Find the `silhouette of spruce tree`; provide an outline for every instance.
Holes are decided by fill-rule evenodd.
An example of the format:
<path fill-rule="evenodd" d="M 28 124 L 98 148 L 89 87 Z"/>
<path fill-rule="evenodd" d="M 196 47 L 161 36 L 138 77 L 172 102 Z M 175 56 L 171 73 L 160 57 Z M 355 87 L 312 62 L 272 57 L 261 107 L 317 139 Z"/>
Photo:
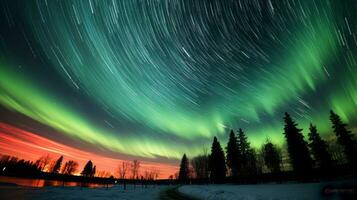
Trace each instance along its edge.
<path fill-rule="evenodd" d="M 89 160 L 84 167 L 81 173 L 82 176 L 86 177 L 90 177 L 92 173 L 93 168 L 93 164 L 91 160 Z"/>
<path fill-rule="evenodd" d="M 240 153 L 238 145 L 237 136 L 236 138 L 235 134 L 233 130 L 231 130 L 229 138 L 226 149 L 227 165 L 230 169 L 233 177 L 235 177 L 238 175 L 239 169 L 239 161 L 241 156 Z"/>
<path fill-rule="evenodd" d="M 263 146 L 263 150 L 262 148 L 263 154 L 263 156 L 265 164 L 269 169 L 271 172 L 272 173 L 279 173 L 281 170 L 280 166 L 282 161 L 281 155 L 280 153 L 273 143 L 268 140 L 267 141 Z"/>
<path fill-rule="evenodd" d="M 183 183 L 187 183 L 187 182 L 189 179 L 189 165 L 188 158 L 187 160 L 186 154 L 184 154 L 181 160 L 180 168 L 179 173 L 178 180 Z"/>
<path fill-rule="evenodd" d="M 246 167 L 246 171 L 248 175 L 253 176 L 257 175 L 258 170 L 257 163 L 257 156 L 255 150 L 251 148 L 249 148 L 247 152 L 247 157 L 246 155 L 247 160 Z"/>
<path fill-rule="evenodd" d="M 61 167 L 63 159 L 63 156 L 60 156 L 57 160 L 52 168 L 51 172 L 54 173 L 59 173 L 59 171 Z"/>
<path fill-rule="evenodd" d="M 250 143 L 249 143 L 245 134 L 242 129 L 239 129 L 238 132 L 238 147 L 240 154 L 239 172 L 241 175 L 245 175 L 249 174 L 249 165 L 248 167 L 249 158 L 252 158 L 250 154 Z"/>
<path fill-rule="evenodd" d="M 330 113 L 330 119 L 333 125 L 334 126 L 332 126 L 337 137 L 337 140 L 340 145 L 344 147 L 344 153 L 347 159 L 348 163 L 352 168 L 356 169 L 357 165 L 357 156 L 355 155 L 357 151 L 357 146 L 356 142 L 353 138 L 353 135 L 350 133 L 352 132 L 347 129 L 347 124 L 343 123 L 339 116 L 331 110 Z"/>
<path fill-rule="evenodd" d="M 309 139 L 310 143 L 309 145 L 311 149 L 313 155 L 319 168 L 324 172 L 327 172 L 332 166 L 332 161 L 331 156 L 328 151 L 326 142 L 323 140 L 317 132 L 316 126 L 315 126 L 312 124 L 310 124 L 309 131 L 310 129 L 309 135 Z"/>
<path fill-rule="evenodd" d="M 305 178 L 310 176 L 311 174 L 312 164 L 312 160 L 310 156 L 307 144 L 302 133 L 301 134 L 302 129 L 297 128 L 298 123 L 295 123 L 288 113 L 285 113 L 284 122 L 285 120 L 284 134 L 287 141 L 288 152 L 293 169 L 298 178 Z"/>
<path fill-rule="evenodd" d="M 96 167 L 95 164 L 91 171 L 90 176 L 90 177 L 94 177 L 96 173 Z"/>
<path fill-rule="evenodd" d="M 214 138 L 211 149 L 211 154 L 209 159 L 210 169 L 210 177 L 213 182 L 216 183 L 222 182 L 225 178 L 226 171 L 226 167 L 224 151 L 222 150 L 221 146 L 216 137 L 214 137 Z"/>

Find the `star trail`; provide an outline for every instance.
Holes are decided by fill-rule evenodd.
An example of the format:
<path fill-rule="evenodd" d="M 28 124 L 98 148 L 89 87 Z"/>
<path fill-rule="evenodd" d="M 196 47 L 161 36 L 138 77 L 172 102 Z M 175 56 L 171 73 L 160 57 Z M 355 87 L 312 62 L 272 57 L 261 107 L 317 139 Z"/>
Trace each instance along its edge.
<path fill-rule="evenodd" d="M 214 135 L 225 141 L 230 129 L 244 128 L 253 146 L 258 147 L 268 137 L 278 144 L 283 144 L 282 119 L 284 111 L 291 113 L 305 132 L 310 122 L 315 123 L 322 134 L 331 133 L 331 126 L 328 122 L 328 111 L 333 108 L 355 131 L 357 126 L 357 42 L 356 35 L 357 19 L 356 14 L 357 2 L 350 0 L 211 0 L 205 1 L 183 0 L 103 0 L 28 1 L 1 1 L 0 68 L 0 105 L 10 113 L 1 116 L 1 120 L 15 126 L 36 128 L 36 133 L 63 142 L 68 141 L 92 147 L 90 151 L 119 158 L 136 158 L 167 164 L 175 163 L 186 151 L 192 156 L 201 153 L 204 146 L 208 147 Z M 31 120 L 55 130 L 50 136 Z M 19 121 L 8 120 L 16 113 L 27 119 Z"/>

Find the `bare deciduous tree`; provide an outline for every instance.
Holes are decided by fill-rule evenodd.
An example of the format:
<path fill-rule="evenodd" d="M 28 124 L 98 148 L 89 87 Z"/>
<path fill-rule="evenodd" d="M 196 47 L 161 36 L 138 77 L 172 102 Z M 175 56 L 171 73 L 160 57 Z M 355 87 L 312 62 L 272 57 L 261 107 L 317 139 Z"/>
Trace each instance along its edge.
<path fill-rule="evenodd" d="M 111 176 L 112 174 L 110 172 L 103 170 L 99 170 L 96 174 L 97 177 L 106 178 L 112 177 Z"/>
<path fill-rule="evenodd" d="M 67 161 L 64 165 L 64 166 L 62 170 L 62 174 L 71 175 L 76 172 L 78 167 L 78 163 L 76 161 L 71 160 Z"/>
<path fill-rule="evenodd" d="M 154 168 L 153 171 L 153 176 L 154 180 L 157 180 L 160 174 L 160 170 L 158 168 Z"/>
<path fill-rule="evenodd" d="M 120 179 L 125 179 L 127 175 L 128 169 L 129 171 L 130 163 L 126 161 L 121 161 L 123 162 L 119 164 L 118 169 L 118 174 Z"/>
<path fill-rule="evenodd" d="M 135 179 L 137 179 L 139 174 L 140 162 L 141 161 L 135 160 L 134 159 L 131 165 L 132 178 Z"/>
<path fill-rule="evenodd" d="M 149 170 L 145 170 L 143 174 L 143 178 L 146 180 L 150 180 L 151 176 L 151 175 Z"/>
<path fill-rule="evenodd" d="M 144 179 L 147 180 L 156 180 L 158 177 L 160 173 L 160 170 L 156 168 L 153 168 L 149 170 L 145 170 L 143 176 Z"/>
<path fill-rule="evenodd" d="M 49 165 L 51 161 L 51 157 L 47 154 L 46 156 L 42 156 L 37 160 L 39 161 L 36 161 L 38 164 L 39 169 L 42 171 L 43 171 L 50 170 L 46 168 L 49 168 Z"/>

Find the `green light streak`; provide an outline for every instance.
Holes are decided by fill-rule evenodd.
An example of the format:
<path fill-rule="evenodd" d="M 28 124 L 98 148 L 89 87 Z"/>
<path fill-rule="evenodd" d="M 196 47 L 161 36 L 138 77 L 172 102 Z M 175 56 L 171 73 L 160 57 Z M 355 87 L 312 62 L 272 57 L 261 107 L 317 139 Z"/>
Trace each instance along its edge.
<path fill-rule="evenodd" d="M 54 128 L 73 138 L 120 153 L 151 158 L 159 156 L 171 158 L 180 158 L 184 152 L 189 152 L 193 156 L 200 152 L 202 143 L 209 144 L 214 135 L 218 135 L 222 142 L 231 127 L 245 126 L 240 120 L 247 121 L 247 133 L 253 146 L 258 147 L 268 137 L 281 146 L 284 141 L 282 130 L 282 113 L 287 109 L 294 110 L 298 99 L 318 94 L 318 87 L 333 88 L 334 84 L 340 87 L 331 91 L 306 108 L 306 115 L 293 115 L 306 135 L 310 121 L 315 124 L 320 132 L 325 134 L 332 132 L 328 119 L 328 111 L 331 107 L 347 122 L 353 121 L 357 115 L 357 69 L 354 51 L 349 56 L 349 63 L 340 67 L 352 69 L 341 72 L 343 79 L 333 84 L 327 71 L 335 71 L 336 66 L 331 66 L 341 49 L 341 25 L 337 26 L 337 16 L 330 1 L 321 1 L 323 6 L 317 10 L 313 9 L 312 1 L 287 1 L 301 4 L 301 8 L 286 11 L 289 15 L 282 15 L 283 22 L 279 21 L 278 8 L 272 17 L 278 25 L 271 30 L 274 38 L 261 36 L 265 41 L 261 43 L 245 38 L 236 41 L 237 48 L 246 56 L 245 47 L 271 45 L 271 50 L 252 48 L 253 55 L 258 55 L 266 58 L 267 62 L 257 63 L 254 59 L 235 54 L 231 57 L 243 57 L 244 59 L 217 58 L 206 66 L 202 60 L 207 61 L 216 54 L 222 57 L 235 51 L 230 52 L 228 48 L 222 53 L 221 49 L 230 45 L 229 37 L 222 41 L 225 45 L 219 46 L 210 35 L 201 42 L 210 48 L 208 53 L 199 48 L 188 49 L 182 39 L 193 38 L 198 40 L 202 38 L 186 35 L 186 28 L 179 23 L 182 16 L 168 20 L 162 12 L 161 3 L 147 5 L 148 10 L 137 7 L 138 1 L 97 1 L 94 9 L 85 1 L 42 2 L 28 7 L 24 15 L 28 17 L 28 27 L 52 65 L 67 83 L 75 89 L 79 88 L 102 107 L 107 108 L 106 112 L 119 120 L 123 119 L 155 131 L 148 133 L 122 133 L 118 127 L 118 133 L 101 128 L 71 106 L 56 99 L 52 92 L 40 87 L 31 77 L 24 77 L 10 70 L 11 66 L 0 65 L 0 103 L 7 107 Z M 207 24 L 201 25 L 201 17 L 192 13 L 194 27 L 206 28 Z M 263 26 L 259 23 L 250 25 L 258 30 Z M 244 60 L 249 60 L 252 64 L 241 67 Z M 219 74 L 220 66 L 224 67 L 227 72 Z M 173 34 L 177 28 L 185 31 L 178 31 L 177 35 Z M 156 24 L 149 20 L 150 16 L 155 19 Z M 236 71 L 230 73 L 231 64 Z M 178 142 L 169 137 L 183 139 Z M 149 10 L 153 16 L 144 12 Z M 257 12 L 256 21 L 260 20 Z M 160 138 L 163 134 L 166 140 Z"/>
<path fill-rule="evenodd" d="M 32 81 L 9 70 L 3 65 L 1 65 L 0 70 L 2 77 L 0 80 L 0 103 L 5 106 L 11 109 L 21 113 L 44 124 L 48 125 L 73 138 L 77 138 L 88 143 L 101 146 L 115 152 L 118 152 L 130 155 L 139 156 L 150 158 L 154 158 L 157 156 L 161 156 L 169 158 L 180 158 L 182 150 L 183 151 L 188 149 L 184 147 L 179 147 L 172 149 L 169 144 L 163 144 L 160 140 L 156 140 L 148 137 L 146 138 L 125 138 L 118 134 L 115 135 L 104 130 L 101 130 L 95 127 L 81 115 L 61 102 L 57 101 L 50 93 L 45 93 L 43 89 L 33 84 Z M 189 150 L 195 152 L 194 148 Z"/>

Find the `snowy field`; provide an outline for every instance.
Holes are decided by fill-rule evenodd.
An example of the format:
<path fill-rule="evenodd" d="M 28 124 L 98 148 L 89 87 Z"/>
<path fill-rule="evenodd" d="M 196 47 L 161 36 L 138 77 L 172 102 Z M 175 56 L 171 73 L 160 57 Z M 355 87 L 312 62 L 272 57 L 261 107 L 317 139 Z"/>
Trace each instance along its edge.
<path fill-rule="evenodd" d="M 315 183 L 297 184 L 269 184 L 247 185 L 186 185 L 178 188 L 179 192 L 197 199 L 206 200 L 299 200 L 342 199 L 335 194 L 341 192 L 343 188 L 350 188 L 357 185 L 357 181 L 342 181 L 338 182 Z M 52 187 L 54 186 L 40 188 L 9 185 L 0 185 L 0 200 L 51 200 L 112 200 L 143 200 L 160 199 L 160 193 L 176 186 L 154 186 L 150 185 L 146 188 L 142 188 L 141 185 L 137 185 L 135 189 L 133 185 L 127 185 L 127 190 L 123 190 L 122 184 L 111 187 L 107 190 L 106 188 L 91 188 L 69 187 Z M 331 195 L 322 195 L 325 187 L 329 186 Z M 339 190 L 332 189 L 339 188 Z"/>
<path fill-rule="evenodd" d="M 108 189 L 104 188 L 91 188 L 69 187 L 53 187 L 35 188 L 27 187 L 5 186 L 0 186 L 0 199 L 3 200 L 69 200 L 133 200 L 142 200 L 159 199 L 160 192 L 169 188 L 173 186 L 149 186 L 146 188 L 141 188 L 141 186 L 136 186 L 136 190 L 132 185 L 128 185 L 126 190 L 124 191 L 122 186 L 115 186 Z"/>
<path fill-rule="evenodd" d="M 344 192 L 354 192 L 356 196 L 356 190 L 341 190 L 354 186 L 356 189 L 356 181 L 341 181 L 339 182 L 313 183 L 299 184 L 269 184 L 247 185 L 199 185 L 183 186 L 179 188 L 179 192 L 198 199 L 207 200 L 308 200 L 331 199 L 343 199 L 337 194 Z M 326 190 L 325 186 L 329 186 L 332 188 L 339 188 L 339 190 L 335 189 Z M 331 195 L 323 195 L 323 191 L 328 193 Z"/>

